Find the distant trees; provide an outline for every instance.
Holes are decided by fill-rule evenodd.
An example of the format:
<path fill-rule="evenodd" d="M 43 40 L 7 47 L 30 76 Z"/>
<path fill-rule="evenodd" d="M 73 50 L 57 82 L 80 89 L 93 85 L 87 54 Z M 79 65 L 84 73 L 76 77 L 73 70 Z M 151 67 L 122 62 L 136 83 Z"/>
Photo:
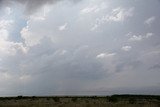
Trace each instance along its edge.
<path fill-rule="evenodd" d="M 113 102 L 114 103 L 118 102 L 118 98 L 115 96 L 112 96 L 108 97 L 109 102 Z"/>
<path fill-rule="evenodd" d="M 74 102 L 78 101 L 77 100 L 77 97 L 73 97 L 72 100 Z"/>
<path fill-rule="evenodd" d="M 53 97 L 53 100 L 56 102 L 60 102 L 60 98 L 58 97 Z"/>

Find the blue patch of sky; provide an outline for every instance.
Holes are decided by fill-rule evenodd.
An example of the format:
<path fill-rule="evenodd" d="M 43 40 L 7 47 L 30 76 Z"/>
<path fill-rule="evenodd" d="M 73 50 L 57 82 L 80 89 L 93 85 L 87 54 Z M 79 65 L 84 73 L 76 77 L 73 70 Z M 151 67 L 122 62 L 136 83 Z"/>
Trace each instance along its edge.
<path fill-rule="evenodd" d="M 27 25 L 27 21 L 23 14 L 23 10 L 22 12 L 23 8 L 22 10 L 19 6 L 19 8 L 15 7 L 13 8 L 13 12 L 10 18 L 13 20 L 14 20 L 14 25 L 12 31 L 10 33 L 9 39 L 10 41 L 19 42 L 23 41 L 21 37 L 21 34 L 20 33 L 24 26 L 25 27 Z"/>
<path fill-rule="evenodd" d="M 10 30 L 9 28 L 9 35 L 8 40 L 11 41 L 16 42 L 20 42 L 24 41 L 22 40 L 20 32 L 21 32 L 22 28 L 26 26 L 27 24 L 27 20 L 24 15 L 23 12 L 23 7 L 15 5 L 12 6 L 8 8 L 11 8 L 11 14 L 7 14 L 7 7 L 3 9 L 0 10 L 0 20 L 13 20 L 14 22 L 12 27 L 11 28 Z"/>

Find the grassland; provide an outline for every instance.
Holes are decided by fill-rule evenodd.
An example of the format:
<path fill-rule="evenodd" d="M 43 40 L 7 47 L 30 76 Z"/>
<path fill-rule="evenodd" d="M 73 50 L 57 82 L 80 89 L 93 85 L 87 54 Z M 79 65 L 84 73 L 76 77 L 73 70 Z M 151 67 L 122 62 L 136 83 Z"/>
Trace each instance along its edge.
<path fill-rule="evenodd" d="M 47 96 L 41 97 L 35 96 L 29 97 L 25 96 L 9 97 L 1 97 L 0 100 L 0 107 L 160 107 L 160 96 L 142 95 L 114 95 L 112 96 Z"/>

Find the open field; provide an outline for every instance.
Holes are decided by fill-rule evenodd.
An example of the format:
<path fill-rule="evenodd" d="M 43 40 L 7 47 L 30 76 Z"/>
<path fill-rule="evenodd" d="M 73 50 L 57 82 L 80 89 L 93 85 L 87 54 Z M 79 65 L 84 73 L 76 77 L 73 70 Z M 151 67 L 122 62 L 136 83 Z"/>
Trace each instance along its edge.
<path fill-rule="evenodd" d="M 115 95 L 111 96 L 59 96 L 41 97 L 35 96 L 29 97 L 25 96 L 11 97 L 1 97 L 0 100 L 0 107 L 160 107 L 160 96 L 156 96 L 140 95 Z"/>

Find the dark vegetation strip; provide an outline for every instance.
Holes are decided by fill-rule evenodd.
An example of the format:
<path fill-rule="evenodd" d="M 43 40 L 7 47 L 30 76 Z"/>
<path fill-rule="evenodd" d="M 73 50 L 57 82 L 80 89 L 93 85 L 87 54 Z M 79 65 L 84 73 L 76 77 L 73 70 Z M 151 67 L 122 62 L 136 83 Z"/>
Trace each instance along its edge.
<path fill-rule="evenodd" d="M 56 98 L 54 99 L 59 98 L 86 98 L 97 99 L 101 98 L 114 99 L 114 98 L 117 99 L 127 99 L 131 98 L 138 99 L 153 99 L 160 100 L 160 95 L 134 95 L 126 94 L 124 95 L 119 95 L 105 96 L 24 96 L 10 97 L 0 97 L 0 100 L 8 100 L 17 99 L 15 100 L 24 99 L 32 99 L 47 98 L 54 98 L 52 99 Z"/>

